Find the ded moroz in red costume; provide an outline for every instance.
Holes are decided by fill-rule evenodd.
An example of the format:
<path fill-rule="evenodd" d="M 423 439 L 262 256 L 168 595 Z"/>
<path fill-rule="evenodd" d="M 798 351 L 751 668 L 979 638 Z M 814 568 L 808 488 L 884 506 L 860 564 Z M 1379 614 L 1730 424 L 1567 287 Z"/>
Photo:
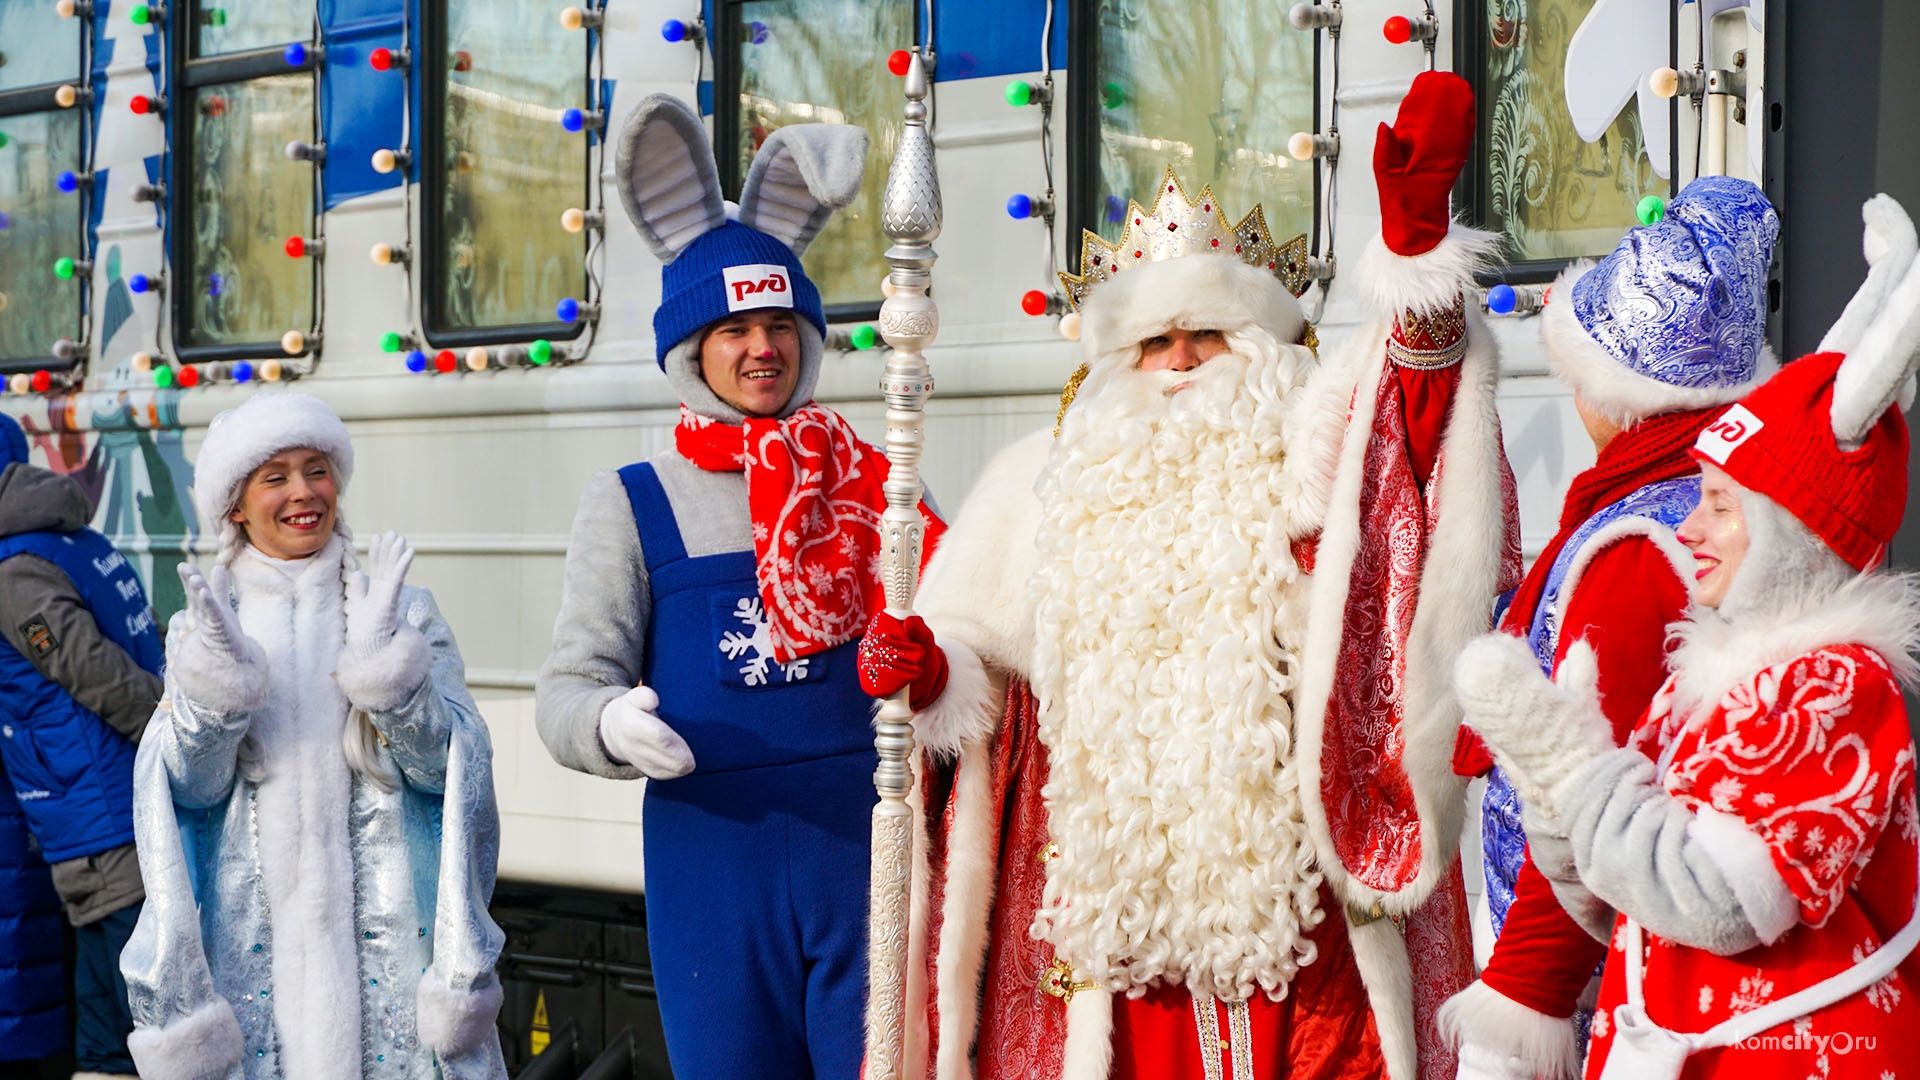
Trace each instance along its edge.
<path fill-rule="evenodd" d="M 944 656 L 947 683 L 916 723 L 930 750 L 959 757 L 956 771 L 922 788 L 932 827 L 922 888 L 931 901 L 914 946 L 929 975 L 910 1044 L 934 1077 L 1038 1080 L 1450 1077 L 1453 1064 L 1432 1034 L 1431 1011 L 1470 978 L 1455 848 L 1460 790 L 1448 767 L 1455 724 L 1443 659 L 1485 625 L 1493 596 L 1518 576 L 1510 483 L 1493 408 L 1494 350 L 1463 301 L 1485 239 L 1448 226 L 1446 195 L 1471 143 L 1471 93 L 1455 76 L 1419 78 L 1376 159 L 1389 228 L 1354 270 L 1375 316 L 1345 349 L 1318 362 L 1291 287 L 1304 288 L 1304 238 L 1275 247 L 1257 212 L 1232 226 L 1207 188 L 1190 197 L 1171 173 L 1117 245 L 1089 237 L 1069 291 L 1082 308 L 1087 372 L 1055 438 L 1039 431 L 993 459 L 931 563 L 918 603 L 930 632 L 879 618 L 869 633 L 893 662 L 862 669 L 882 693 L 916 678 L 909 657 Z M 1220 331 L 1227 351 L 1188 371 L 1139 371 L 1142 344 L 1172 329 Z M 1377 698 L 1330 677 L 1336 663 L 1379 654 Z"/>

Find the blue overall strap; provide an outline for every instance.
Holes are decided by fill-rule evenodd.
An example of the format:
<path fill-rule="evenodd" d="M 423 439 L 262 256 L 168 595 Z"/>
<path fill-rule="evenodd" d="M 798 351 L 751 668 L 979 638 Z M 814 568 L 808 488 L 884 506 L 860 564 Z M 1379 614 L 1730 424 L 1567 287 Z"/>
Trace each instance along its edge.
<path fill-rule="evenodd" d="M 672 507 L 660 482 L 656 471 L 650 463 L 643 462 L 622 467 L 618 474 L 626 490 L 635 519 L 647 568 L 650 575 L 664 564 L 686 559 L 686 551 Z"/>

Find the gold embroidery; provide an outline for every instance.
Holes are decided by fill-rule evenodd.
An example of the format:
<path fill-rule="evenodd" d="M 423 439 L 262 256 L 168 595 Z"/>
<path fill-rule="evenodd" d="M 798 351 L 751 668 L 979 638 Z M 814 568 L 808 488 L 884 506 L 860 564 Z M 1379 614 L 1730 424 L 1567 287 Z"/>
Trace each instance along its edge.
<path fill-rule="evenodd" d="M 1062 391 L 1053 435 L 1058 438 L 1065 413 L 1075 398 L 1080 387 L 1090 372 L 1089 366 L 1083 363 L 1071 374 Z"/>
<path fill-rule="evenodd" d="M 1048 994 L 1059 998 L 1065 1003 L 1070 1003 L 1073 994 L 1083 991 L 1096 989 L 1098 984 L 1093 980 L 1074 980 L 1072 968 L 1063 960 L 1057 956 L 1042 975 L 1041 983 L 1043 990 Z"/>

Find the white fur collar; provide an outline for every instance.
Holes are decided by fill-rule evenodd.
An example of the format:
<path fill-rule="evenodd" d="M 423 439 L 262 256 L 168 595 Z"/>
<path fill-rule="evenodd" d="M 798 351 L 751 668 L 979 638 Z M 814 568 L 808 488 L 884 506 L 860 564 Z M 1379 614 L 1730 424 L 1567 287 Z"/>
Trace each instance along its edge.
<path fill-rule="evenodd" d="M 1788 614 L 1750 612 L 1729 620 L 1713 610 L 1695 608 L 1685 620 L 1670 627 L 1669 634 L 1677 643 L 1669 664 L 1674 674 L 1674 713 L 1685 715 L 1702 703 L 1720 701 L 1729 690 L 1762 670 L 1829 645 L 1854 644 L 1869 648 L 1885 659 L 1902 685 L 1913 686 L 1920 672 L 1913 655 L 1920 646 L 1920 579 L 1911 574 L 1875 572 L 1859 575 L 1808 609 Z"/>

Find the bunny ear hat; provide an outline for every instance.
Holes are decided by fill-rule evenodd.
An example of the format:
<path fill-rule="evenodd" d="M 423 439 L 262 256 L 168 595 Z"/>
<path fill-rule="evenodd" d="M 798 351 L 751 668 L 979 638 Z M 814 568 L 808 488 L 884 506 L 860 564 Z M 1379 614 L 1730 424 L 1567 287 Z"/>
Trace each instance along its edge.
<path fill-rule="evenodd" d="M 868 141 L 865 131 L 849 125 L 808 124 L 783 127 L 768 137 L 749 168 L 735 220 L 722 194 L 714 157 L 701 118 L 681 98 L 656 93 L 643 100 L 626 119 L 617 144 L 617 183 L 622 203 L 640 235 L 662 262 L 662 300 L 653 320 L 659 363 L 690 409 L 724 423 L 740 423 L 745 417 L 711 392 L 700 373 L 699 352 L 706 327 L 737 312 L 767 308 L 791 308 L 802 325 L 799 381 L 781 416 L 788 416 L 811 400 L 820 367 L 826 324 L 819 292 L 799 260 L 834 212 L 859 195 Z"/>

